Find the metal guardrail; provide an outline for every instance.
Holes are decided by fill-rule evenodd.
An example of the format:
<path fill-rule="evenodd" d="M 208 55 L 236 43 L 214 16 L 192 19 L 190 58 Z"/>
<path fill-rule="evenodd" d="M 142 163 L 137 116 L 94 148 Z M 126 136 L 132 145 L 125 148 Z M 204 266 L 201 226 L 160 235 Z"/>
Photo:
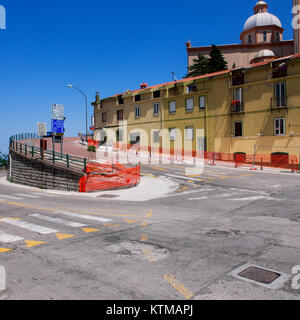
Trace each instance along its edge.
<path fill-rule="evenodd" d="M 20 154 L 24 155 L 33 159 L 41 160 L 50 162 L 54 164 L 59 164 L 64 166 L 68 168 L 74 169 L 86 172 L 87 164 L 87 159 L 74 156 L 73 155 L 56 152 L 53 150 L 48 151 L 38 147 L 31 146 L 23 142 L 24 140 L 33 139 L 38 139 L 39 137 L 35 134 L 22 134 L 11 137 L 9 141 L 9 145 L 11 149 Z"/>

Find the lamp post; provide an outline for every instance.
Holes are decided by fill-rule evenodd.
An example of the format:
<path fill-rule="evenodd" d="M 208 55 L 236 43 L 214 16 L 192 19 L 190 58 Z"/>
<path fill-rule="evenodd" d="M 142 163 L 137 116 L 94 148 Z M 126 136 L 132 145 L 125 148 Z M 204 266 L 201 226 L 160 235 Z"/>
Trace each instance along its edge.
<path fill-rule="evenodd" d="M 88 102 L 87 95 L 80 89 L 70 84 L 67 86 L 70 88 L 72 88 L 80 92 L 85 97 L 86 107 L 86 143 L 88 140 L 88 106 L 87 108 Z"/>

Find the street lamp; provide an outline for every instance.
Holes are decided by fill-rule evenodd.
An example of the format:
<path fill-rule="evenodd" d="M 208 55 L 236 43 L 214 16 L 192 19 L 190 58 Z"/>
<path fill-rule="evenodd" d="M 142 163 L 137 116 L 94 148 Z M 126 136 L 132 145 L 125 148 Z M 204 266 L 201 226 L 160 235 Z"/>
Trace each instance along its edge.
<path fill-rule="evenodd" d="M 72 88 L 78 91 L 82 94 L 84 95 L 86 104 L 86 141 L 88 141 L 88 109 L 87 105 L 88 107 L 88 102 L 87 95 L 80 89 L 70 84 L 67 86 L 70 88 Z"/>

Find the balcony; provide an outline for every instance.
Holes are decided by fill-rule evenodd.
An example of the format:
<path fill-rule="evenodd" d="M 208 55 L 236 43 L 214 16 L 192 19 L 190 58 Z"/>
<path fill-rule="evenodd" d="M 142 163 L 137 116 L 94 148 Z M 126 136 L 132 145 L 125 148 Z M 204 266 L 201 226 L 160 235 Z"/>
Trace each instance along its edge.
<path fill-rule="evenodd" d="M 239 101 L 240 100 L 236 100 L 231 103 L 231 110 L 230 114 L 232 115 L 239 114 L 244 114 L 244 106 L 243 102 Z"/>
<path fill-rule="evenodd" d="M 287 99 L 289 97 L 285 96 L 280 96 L 273 98 L 272 96 L 271 101 L 271 108 L 272 112 L 274 110 L 286 109 L 288 108 Z"/>

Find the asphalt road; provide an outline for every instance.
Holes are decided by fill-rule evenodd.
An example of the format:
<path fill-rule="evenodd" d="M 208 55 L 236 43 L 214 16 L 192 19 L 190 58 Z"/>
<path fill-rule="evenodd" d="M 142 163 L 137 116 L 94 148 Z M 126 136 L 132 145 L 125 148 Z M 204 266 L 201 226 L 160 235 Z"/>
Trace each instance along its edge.
<path fill-rule="evenodd" d="M 241 169 L 206 166 L 204 173 L 187 175 L 182 165 L 173 165 L 142 166 L 143 176 L 153 180 L 163 177 L 178 183 L 178 188 L 167 195 L 147 201 L 121 201 L 111 198 L 111 192 L 104 193 L 107 198 L 60 194 L 26 187 L 0 183 L 0 264 L 6 269 L 6 290 L 0 292 L 0 299 L 72 299 L 121 300 L 142 299 L 146 300 L 171 299 L 300 299 L 300 290 L 294 287 L 292 268 L 300 264 L 300 222 L 299 199 L 300 173 L 264 172 Z M 287 276 L 284 282 L 276 288 L 265 287 L 255 283 L 233 277 L 230 273 L 246 263 L 274 270 Z"/>

